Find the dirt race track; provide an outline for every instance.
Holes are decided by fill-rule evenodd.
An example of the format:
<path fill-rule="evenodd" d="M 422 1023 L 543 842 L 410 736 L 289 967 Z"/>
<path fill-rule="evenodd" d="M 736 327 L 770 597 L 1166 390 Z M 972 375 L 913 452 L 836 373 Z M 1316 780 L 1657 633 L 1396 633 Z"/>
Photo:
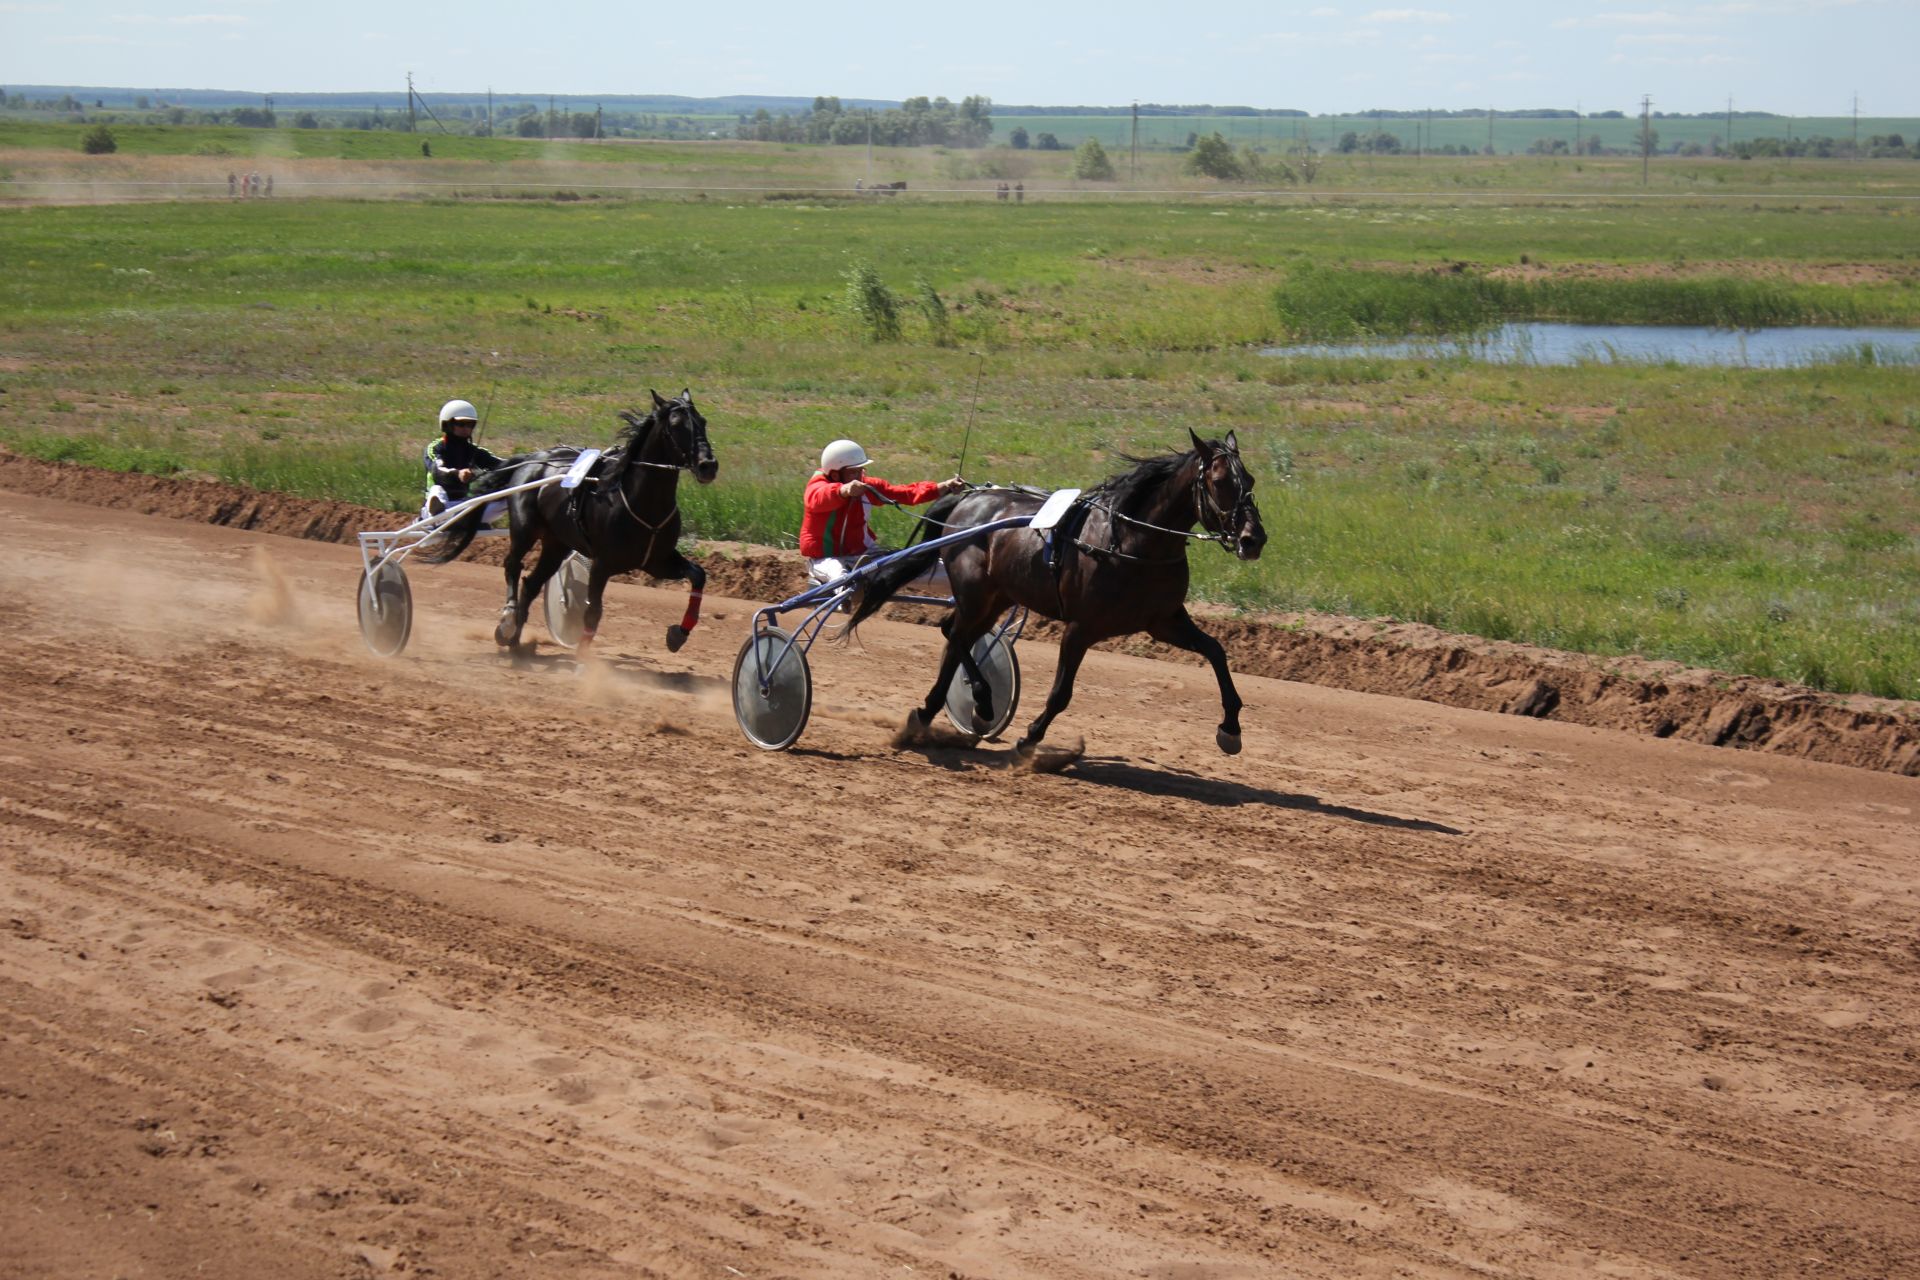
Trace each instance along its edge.
<path fill-rule="evenodd" d="M 891 729 L 931 675 L 937 632 L 881 621 L 853 649 L 815 648 L 816 711 L 797 751 L 764 755 L 738 736 L 725 689 L 749 607 L 719 597 L 681 655 L 660 642 L 684 594 L 616 585 L 597 662 L 582 674 L 550 648 L 509 667 L 489 642 L 499 571 L 467 563 L 414 572 L 414 645 L 394 662 L 365 656 L 354 627 L 351 549 L 0 492 L 0 584 L 11 601 L 0 718 L 0 1274 L 9 1277 L 509 1276 L 870 1277 L 1900 1276 L 1920 1271 L 1920 779 L 1247 676 L 1246 753 L 1215 751 L 1216 694 L 1204 668 L 1095 653 L 1053 740 L 1086 748 L 1064 773 L 1018 772 L 1005 745 L 895 749 Z M 1024 724 L 1051 675 L 1051 648 L 1026 641 Z"/>

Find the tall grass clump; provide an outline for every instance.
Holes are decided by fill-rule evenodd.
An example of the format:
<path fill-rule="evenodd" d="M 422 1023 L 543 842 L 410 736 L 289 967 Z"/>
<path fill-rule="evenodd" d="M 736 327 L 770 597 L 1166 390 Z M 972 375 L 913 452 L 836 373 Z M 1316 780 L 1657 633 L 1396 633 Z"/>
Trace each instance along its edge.
<path fill-rule="evenodd" d="M 901 335 L 900 307 L 898 300 L 869 262 L 858 262 L 846 274 L 845 309 L 860 325 L 871 341 L 897 341 Z"/>
<path fill-rule="evenodd" d="M 1771 281 L 1731 277 L 1565 277 L 1508 281 L 1472 271 L 1379 271 L 1304 264 L 1293 269 L 1273 297 L 1282 324 L 1299 339 L 1335 340 L 1383 336 L 1467 333 L 1512 321 L 1558 321 L 1589 324 L 1694 325 L 1721 328 L 1747 328 L 1815 323 L 1859 323 L 1863 317 L 1857 300 L 1846 290 L 1797 288 Z"/>

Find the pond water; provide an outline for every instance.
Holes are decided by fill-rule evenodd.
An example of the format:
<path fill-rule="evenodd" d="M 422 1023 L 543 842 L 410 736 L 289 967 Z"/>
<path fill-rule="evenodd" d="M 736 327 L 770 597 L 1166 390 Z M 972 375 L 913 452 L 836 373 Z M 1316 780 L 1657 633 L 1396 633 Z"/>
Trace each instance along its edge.
<path fill-rule="evenodd" d="M 1566 365 L 1585 363 L 1679 364 L 1779 368 L 1838 363 L 1920 364 L 1920 329 L 1812 327 L 1779 327 L 1750 330 L 1729 330 L 1692 326 L 1633 326 L 1533 322 L 1509 324 L 1470 335 L 1268 347 L 1261 354 L 1279 357 L 1306 355 L 1322 357 L 1371 356 L 1389 358 L 1464 358 L 1501 364 Z"/>

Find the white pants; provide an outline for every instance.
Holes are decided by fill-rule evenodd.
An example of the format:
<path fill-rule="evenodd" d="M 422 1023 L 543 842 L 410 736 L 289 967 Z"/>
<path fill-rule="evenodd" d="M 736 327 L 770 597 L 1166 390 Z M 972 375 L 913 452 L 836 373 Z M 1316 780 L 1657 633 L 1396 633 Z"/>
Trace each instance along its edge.
<path fill-rule="evenodd" d="M 852 569 L 889 553 L 886 548 L 876 548 L 859 557 L 824 557 L 808 560 L 809 579 L 816 584 L 826 584 L 846 575 Z M 944 598 L 951 595 L 951 588 L 944 564 L 937 557 L 927 572 L 903 586 L 898 594 L 932 596 Z"/>
<path fill-rule="evenodd" d="M 420 513 L 420 518 L 425 519 L 458 504 L 449 497 L 441 485 L 432 485 L 427 491 Z M 489 504 L 482 510 L 481 525 L 489 525 L 506 513 L 507 501 L 503 499 Z"/>

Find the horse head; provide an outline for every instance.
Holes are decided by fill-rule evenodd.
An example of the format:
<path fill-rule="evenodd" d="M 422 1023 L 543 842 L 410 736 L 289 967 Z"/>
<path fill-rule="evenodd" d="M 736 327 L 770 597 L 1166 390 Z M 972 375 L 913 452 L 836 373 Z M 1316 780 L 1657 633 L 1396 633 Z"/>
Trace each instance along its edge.
<path fill-rule="evenodd" d="M 1196 455 L 1195 492 L 1196 513 L 1203 526 L 1242 560 L 1258 559 L 1267 539 L 1253 495 L 1254 480 L 1242 463 L 1235 433 L 1230 431 L 1223 441 L 1204 441 L 1190 429 Z"/>
<path fill-rule="evenodd" d="M 654 410 L 649 416 L 656 424 L 664 427 L 663 435 L 675 457 L 677 464 L 692 472 L 699 484 L 709 484 L 717 477 L 718 465 L 708 437 L 706 420 L 694 404 L 689 390 L 685 390 L 671 401 L 661 397 L 658 392 L 650 389 Z"/>

